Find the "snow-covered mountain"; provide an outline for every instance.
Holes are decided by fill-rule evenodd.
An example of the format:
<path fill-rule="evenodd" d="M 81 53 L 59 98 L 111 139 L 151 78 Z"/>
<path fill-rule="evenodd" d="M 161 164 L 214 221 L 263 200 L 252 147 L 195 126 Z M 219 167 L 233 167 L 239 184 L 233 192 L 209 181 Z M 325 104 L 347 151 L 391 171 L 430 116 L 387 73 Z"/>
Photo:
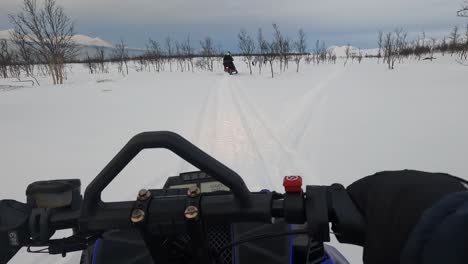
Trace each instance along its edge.
<path fill-rule="evenodd" d="M 93 37 L 95 38 L 85 35 L 77 34 L 73 36 L 73 39 L 77 45 L 84 46 L 98 47 L 102 47 L 113 48 L 112 44 L 98 37 Z M 14 30 L 10 29 L 0 31 L 0 39 L 4 39 L 9 40 L 11 39 L 10 33 Z"/>
<path fill-rule="evenodd" d="M 377 55 L 378 53 L 378 48 L 370 49 L 360 49 L 356 47 L 350 46 L 350 56 L 356 56 L 360 53 L 364 56 L 368 55 L 370 56 Z M 331 51 L 338 57 L 346 57 L 346 52 L 347 46 L 330 46 L 327 50 L 327 51 Z"/>
<path fill-rule="evenodd" d="M 109 42 L 102 39 L 98 37 L 92 37 L 85 35 L 77 34 L 73 36 L 74 42 L 79 46 L 79 50 L 78 59 L 82 59 L 86 58 L 87 54 L 93 57 L 96 52 L 97 48 L 100 48 L 104 50 L 106 56 L 110 56 L 113 50 L 114 46 Z M 5 30 L 0 30 L 0 40 L 3 39 L 10 41 L 11 39 L 11 35 L 12 29 Z M 144 50 L 136 48 L 127 48 L 128 52 L 130 56 L 137 56 L 143 54 Z"/>
<path fill-rule="evenodd" d="M 113 45 L 110 43 L 98 37 L 93 38 L 86 35 L 85 35 L 78 34 L 73 36 L 73 40 L 79 45 L 87 46 L 91 46 L 104 47 L 113 48 Z"/>
<path fill-rule="evenodd" d="M 9 40 L 10 38 L 10 33 L 14 30 L 10 29 L 6 29 L 8 30 L 1 30 L 0 33 L 0 39 L 4 39 Z"/>

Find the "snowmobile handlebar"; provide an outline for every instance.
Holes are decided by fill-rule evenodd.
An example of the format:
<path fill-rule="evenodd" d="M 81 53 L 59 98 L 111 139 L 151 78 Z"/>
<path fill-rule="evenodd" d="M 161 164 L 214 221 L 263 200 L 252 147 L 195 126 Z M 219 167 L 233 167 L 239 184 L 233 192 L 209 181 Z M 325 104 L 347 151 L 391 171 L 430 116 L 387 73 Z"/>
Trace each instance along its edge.
<path fill-rule="evenodd" d="M 338 184 L 330 186 L 306 186 L 305 191 L 296 182 L 287 185 L 286 180 L 296 179 L 285 177 L 285 194 L 273 192 L 250 192 L 240 176 L 177 134 L 170 132 L 147 132 L 134 136 L 90 184 L 81 199 L 79 180 L 60 180 L 32 183 L 27 190 L 28 200 L 26 204 L 10 200 L 0 200 L 0 263 L 5 263 L 22 247 L 47 246 L 49 254 L 61 254 L 84 249 L 92 241 L 96 240 L 106 231 L 118 229 L 138 229 L 142 234 L 148 247 L 151 247 L 152 238 L 185 233 L 195 237 L 203 237 L 200 226 L 221 223 L 254 222 L 271 223 L 273 218 L 281 218 L 290 224 L 306 224 L 311 236 L 318 241 L 329 241 L 329 223 L 332 222 L 332 228 L 339 241 L 344 243 L 361 244 L 364 236 L 364 220 L 343 186 Z M 231 191 L 220 191 L 209 193 L 202 193 L 198 186 L 181 189 L 166 189 L 140 190 L 135 201 L 105 203 L 101 201 L 101 192 L 136 155 L 145 148 L 167 148 L 228 187 Z M 54 232 L 61 229 L 73 229 L 74 234 L 68 238 L 58 239 L 50 239 Z"/>
<path fill-rule="evenodd" d="M 192 165 L 209 174 L 215 179 L 222 183 L 232 190 L 232 191 L 243 205 L 248 207 L 250 203 L 249 191 L 241 177 L 236 173 L 179 135 L 172 132 L 163 131 L 159 132 L 147 132 L 141 133 L 133 137 L 96 177 L 89 185 L 85 191 L 83 213 L 86 215 L 92 215 L 99 207 L 104 208 L 101 198 L 101 193 L 111 182 L 130 162 L 141 151 L 145 149 L 164 148 L 173 152 Z"/>

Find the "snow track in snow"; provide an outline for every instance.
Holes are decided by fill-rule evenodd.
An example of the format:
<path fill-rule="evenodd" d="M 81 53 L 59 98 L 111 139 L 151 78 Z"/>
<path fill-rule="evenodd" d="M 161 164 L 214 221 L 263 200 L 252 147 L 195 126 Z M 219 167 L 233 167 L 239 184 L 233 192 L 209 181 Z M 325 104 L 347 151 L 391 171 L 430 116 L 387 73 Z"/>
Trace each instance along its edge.
<path fill-rule="evenodd" d="M 197 116 L 197 120 L 192 139 L 194 143 L 214 157 L 219 159 L 234 169 L 255 188 L 281 189 L 282 176 L 296 174 L 310 176 L 312 169 L 312 165 L 301 158 L 299 154 L 282 141 L 265 117 L 247 94 L 245 80 L 238 77 L 224 75 L 209 90 L 203 101 Z M 182 172 L 189 169 L 185 162 L 180 167 Z M 313 177 L 315 183 L 319 182 L 318 177 Z"/>
<path fill-rule="evenodd" d="M 335 67 L 334 71 L 329 74 L 324 80 L 320 82 L 311 89 L 307 91 L 300 97 L 300 101 L 296 104 L 295 111 L 291 114 L 291 118 L 288 121 L 288 125 L 284 126 L 287 128 L 296 128 L 292 131 L 283 131 L 284 138 L 289 139 L 292 147 L 296 149 L 303 141 L 304 136 L 306 133 L 312 119 L 318 107 L 323 101 L 326 94 L 325 90 L 328 88 L 332 81 L 336 79 L 344 72 L 345 68 L 343 67 Z M 285 134 L 292 132 L 292 135 L 287 135 Z"/>
<path fill-rule="evenodd" d="M 221 82 L 222 81 L 218 81 L 211 87 L 210 87 L 204 99 L 201 103 L 201 106 L 196 118 L 196 123 L 193 135 L 191 138 L 191 142 L 206 152 L 211 154 L 213 150 L 213 143 L 205 139 L 212 139 L 216 138 L 216 115 L 218 106 L 217 99 L 217 90 Z M 186 162 L 181 159 L 181 163 L 179 167 L 181 172 L 188 171 L 194 168 Z"/>
<path fill-rule="evenodd" d="M 258 160 L 260 161 L 262 166 L 265 173 L 264 175 L 258 175 L 255 177 L 260 177 L 264 184 L 265 188 L 272 189 L 274 186 L 271 180 L 271 178 L 274 174 L 271 169 L 272 165 L 269 160 L 265 157 L 265 153 L 260 149 L 259 142 L 254 133 L 258 132 L 250 126 L 248 121 L 248 117 L 246 117 L 245 110 L 241 107 L 238 99 L 234 93 L 233 89 L 237 89 L 239 87 L 233 87 L 232 80 L 226 90 L 230 94 L 230 98 L 236 109 L 237 113 L 239 116 L 243 127 L 250 144 L 253 148 L 257 155 Z"/>
<path fill-rule="evenodd" d="M 266 120 L 258 107 L 253 104 L 250 98 L 247 94 L 241 81 L 235 78 L 231 91 L 234 96 L 234 101 L 238 104 L 240 112 L 245 116 L 246 124 L 252 128 L 252 137 L 255 143 L 261 146 L 259 148 L 264 153 L 263 156 L 267 158 L 266 162 L 270 169 L 270 173 L 269 177 L 275 178 L 276 188 L 282 188 L 277 184 L 282 182 L 282 177 L 288 175 L 303 175 L 308 172 L 309 164 L 300 159 L 296 152 L 292 150 L 281 140 L 280 140 L 272 126 Z"/>

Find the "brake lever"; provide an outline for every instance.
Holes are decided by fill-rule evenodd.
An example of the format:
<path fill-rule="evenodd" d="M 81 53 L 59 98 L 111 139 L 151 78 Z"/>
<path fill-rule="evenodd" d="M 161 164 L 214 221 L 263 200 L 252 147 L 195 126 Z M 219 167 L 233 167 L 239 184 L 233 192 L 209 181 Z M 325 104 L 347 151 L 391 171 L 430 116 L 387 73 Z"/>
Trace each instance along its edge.
<path fill-rule="evenodd" d="M 65 257 L 68 252 L 81 251 L 86 249 L 90 243 L 95 241 L 98 237 L 82 238 L 81 238 L 77 236 L 73 236 L 67 238 L 52 240 L 50 242 L 48 250 L 48 253 L 52 255 L 56 255 L 61 254 L 63 258 L 64 257 Z"/>

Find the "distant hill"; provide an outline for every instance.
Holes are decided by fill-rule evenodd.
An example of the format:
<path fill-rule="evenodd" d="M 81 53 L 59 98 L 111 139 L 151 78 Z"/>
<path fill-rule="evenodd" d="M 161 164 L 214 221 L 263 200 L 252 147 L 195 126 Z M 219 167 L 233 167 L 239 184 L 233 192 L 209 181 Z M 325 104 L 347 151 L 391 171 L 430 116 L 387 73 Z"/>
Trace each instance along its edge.
<path fill-rule="evenodd" d="M 97 46 L 102 47 L 113 48 L 112 44 L 97 37 L 94 38 L 86 35 L 77 34 L 73 36 L 73 40 L 74 40 L 76 44 L 83 46 Z M 9 40 L 11 39 L 10 33 L 14 30 L 10 29 L 0 31 L 0 39 L 4 39 Z"/>
<path fill-rule="evenodd" d="M 378 54 L 378 48 L 370 49 L 360 49 L 356 47 L 350 46 L 350 56 L 355 56 L 359 55 L 359 52 L 361 52 L 363 56 L 369 55 L 370 56 L 374 56 Z M 346 50 L 347 46 L 330 46 L 327 50 L 327 51 L 331 51 L 338 57 L 346 57 Z"/>
<path fill-rule="evenodd" d="M 97 48 L 103 48 L 107 57 L 112 53 L 114 47 L 111 43 L 104 40 L 98 37 L 92 37 L 85 35 L 79 34 L 73 35 L 73 39 L 78 46 L 80 50 L 79 52 L 78 59 L 82 59 L 86 58 L 87 53 L 92 57 L 95 53 Z M 0 31 L 0 39 L 4 39 L 10 42 L 11 38 L 10 34 L 12 31 L 12 29 L 9 29 Z M 128 48 L 129 56 L 137 56 L 143 54 L 144 50 L 136 48 Z"/>

